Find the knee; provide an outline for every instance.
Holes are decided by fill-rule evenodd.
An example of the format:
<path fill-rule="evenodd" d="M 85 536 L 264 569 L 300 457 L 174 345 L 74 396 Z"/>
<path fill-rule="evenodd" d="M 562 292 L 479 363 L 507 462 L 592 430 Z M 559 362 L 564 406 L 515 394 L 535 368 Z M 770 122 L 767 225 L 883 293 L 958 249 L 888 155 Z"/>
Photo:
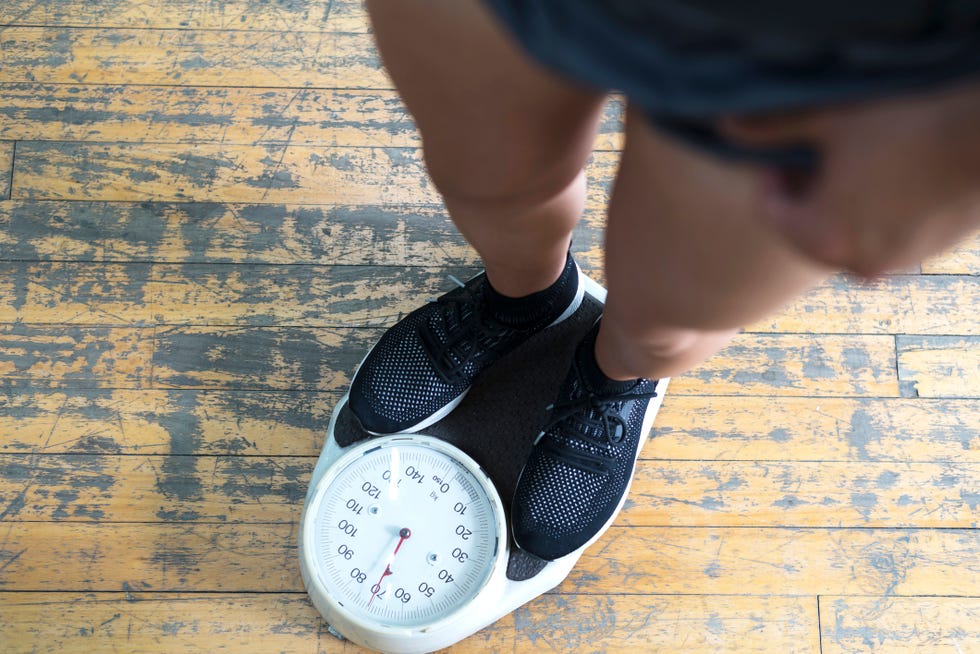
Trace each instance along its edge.
<path fill-rule="evenodd" d="M 582 173 L 585 157 L 575 153 L 564 153 L 559 150 L 530 152 L 529 149 L 515 148 L 511 151 L 480 152 L 476 149 L 435 147 L 425 144 L 424 159 L 429 175 L 437 190 L 446 198 L 457 203 L 506 205 L 533 203 L 550 199 L 569 187 Z"/>

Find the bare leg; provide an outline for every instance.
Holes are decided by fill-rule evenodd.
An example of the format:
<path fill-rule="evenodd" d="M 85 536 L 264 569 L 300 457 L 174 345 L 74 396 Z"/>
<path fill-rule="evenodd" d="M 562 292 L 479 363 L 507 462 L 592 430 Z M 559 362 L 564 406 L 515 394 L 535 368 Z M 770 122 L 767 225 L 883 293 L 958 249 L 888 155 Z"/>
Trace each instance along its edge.
<path fill-rule="evenodd" d="M 454 223 L 483 258 L 489 281 L 502 294 L 518 297 L 544 289 L 559 277 L 573 228 L 584 207 L 585 181 L 582 170 L 590 151 L 604 95 L 570 83 L 533 64 L 509 39 L 479 2 L 472 0 L 368 0 L 368 6 L 380 51 L 388 70 L 422 134 L 425 158 L 432 180 L 441 193 Z"/>
<path fill-rule="evenodd" d="M 726 162 L 680 144 L 654 130 L 640 112 L 630 110 L 627 121 L 627 139 L 610 206 L 606 240 L 606 275 L 609 293 L 596 346 L 596 360 L 606 375 L 615 379 L 667 377 L 685 372 L 724 346 L 740 326 L 764 316 L 825 277 L 830 271 L 792 248 L 757 217 L 753 195 L 760 169 Z"/>

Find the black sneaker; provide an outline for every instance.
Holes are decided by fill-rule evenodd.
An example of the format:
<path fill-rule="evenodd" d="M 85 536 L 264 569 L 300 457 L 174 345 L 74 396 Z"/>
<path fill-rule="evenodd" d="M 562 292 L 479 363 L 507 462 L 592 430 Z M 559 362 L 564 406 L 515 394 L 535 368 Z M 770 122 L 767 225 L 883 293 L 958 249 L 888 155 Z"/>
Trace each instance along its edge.
<path fill-rule="evenodd" d="M 514 496 L 511 514 L 514 539 L 520 548 L 542 559 L 556 560 L 586 545 L 606 528 L 625 500 L 637 457 L 656 412 L 657 382 L 645 379 L 613 384 L 597 393 L 589 389 L 584 356 L 594 357 L 591 350 L 583 353 L 584 346 L 593 347 L 594 331 L 580 346 L 554 405 L 549 423 L 541 433 L 521 474 Z"/>
<path fill-rule="evenodd" d="M 419 431 L 443 418 L 461 402 L 477 375 L 538 332 L 571 316 L 581 303 L 584 291 L 583 275 L 569 255 L 565 273 L 559 281 L 564 285 L 559 296 L 563 301 L 545 317 L 516 327 L 490 316 L 486 304 L 487 294 L 492 291 L 483 273 L 459 287 L 415 311 L 386 332 L 365 358 L 352 381 L 348 405 L 365 431 L 377 435 Z"/>

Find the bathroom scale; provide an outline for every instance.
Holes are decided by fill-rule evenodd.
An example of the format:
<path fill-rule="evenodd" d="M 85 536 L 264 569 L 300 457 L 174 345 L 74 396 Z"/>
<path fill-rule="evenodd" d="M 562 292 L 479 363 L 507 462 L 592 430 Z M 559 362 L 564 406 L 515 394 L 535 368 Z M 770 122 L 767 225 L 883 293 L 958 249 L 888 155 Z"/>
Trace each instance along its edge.
<path fill-rule="evenodd" d="M 374 436 L 362 430 L 343 397 L 333 412 L 324 446 L 311 477 L 299 530 L 299 557 L 303 581 L 313 603 L 329 625 L 331 633 L 370 649 L 393 654 L 416 654 L 448 647 L 485 627 L 562 582 L 591 543 L 598 539 L 615 519 L 623 503 L 599 533 L 585 546 L 555 561 L 545 561 L 519 549 L 510 535 L 509 508 L 520 474 L 563 381 L 576 346 L 601 313 L 606 290 L 586 277 L 583 303 L 571 317 L 540 332 L 481 374 L 457 408 L 419 433 Z M 658 381 L 657 396 L 648 401 L 643 434 L 648 434 L 669 380 Z"/>

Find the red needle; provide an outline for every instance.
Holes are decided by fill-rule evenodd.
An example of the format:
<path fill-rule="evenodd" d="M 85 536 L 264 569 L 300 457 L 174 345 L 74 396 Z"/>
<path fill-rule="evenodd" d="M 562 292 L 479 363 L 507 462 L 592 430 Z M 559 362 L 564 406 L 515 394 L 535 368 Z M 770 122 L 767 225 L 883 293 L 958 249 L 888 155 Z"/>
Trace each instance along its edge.
<path fill-rule="evenodd" d="M 394 550 L 388 559 L 385 569 L 377 583 L 372 588 L 372 594 L 368 604 L 369 607 L 373 601 L 373 600 L 381 588 L 381 583 L 384 579 L 386 577 L 392 574 L 390 566 L 398 552 L 404 541 L 408 539 L 411 535 L 411 530 L 408 528 L 402 528 L 399 532 L 399 540 Z"/>

